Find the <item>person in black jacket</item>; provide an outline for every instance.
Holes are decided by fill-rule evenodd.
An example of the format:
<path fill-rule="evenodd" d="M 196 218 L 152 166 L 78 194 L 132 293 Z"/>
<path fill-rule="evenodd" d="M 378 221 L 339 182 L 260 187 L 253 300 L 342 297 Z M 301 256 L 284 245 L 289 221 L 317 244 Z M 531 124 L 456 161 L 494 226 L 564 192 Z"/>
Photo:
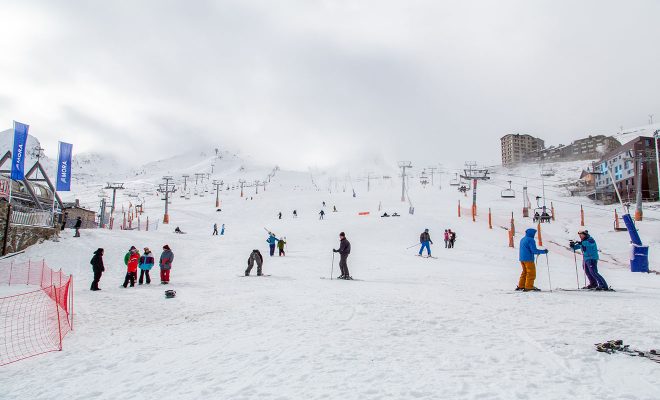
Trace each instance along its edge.
<path fill-rule="evenodd" d="M 74 237 L 80 237 L 80 229 L 82 225 L 82 221 L 81 217 L 77 217 L 77 219 L 74 227 L 75 229 L 75 233 Z"/>
<path fill-rule="evenodd" d="M 105 270 L 102 257 L 104 253 L 104 249 L 99 247 L 94 253 L 94 255 L 90 262 L 92 266 L 94 277 L 90 290 L 95 291 L 102 290 L 98 286 L 99 282 L 101 278 L 102 274 Z"/>
<path fill-rule="evenodd" d="M 346 239 L 344 231 L 339 234 L 340 240 L 340 245 L 339 249 L 333 249 L 333 252 L 340 253 L 340 259 L 339 266 L 341 271 L 341 275 L 337 278 L 339 279 L 351 280 L 353 279 L 350 275 L 347 264 L 347 259 L 351 251 L 351 246 L 350 242 Z"/>

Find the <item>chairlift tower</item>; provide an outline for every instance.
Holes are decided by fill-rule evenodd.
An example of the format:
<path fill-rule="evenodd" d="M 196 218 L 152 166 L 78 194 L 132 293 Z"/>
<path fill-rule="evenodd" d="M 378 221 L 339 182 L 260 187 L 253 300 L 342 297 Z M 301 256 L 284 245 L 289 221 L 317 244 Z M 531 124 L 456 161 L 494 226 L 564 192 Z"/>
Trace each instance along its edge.
<path fill-rule="evenodd" d="M 195 173 L 195 184 L 198 185 L 199 181 L 200 177 L 201 179 L 201 183 L 203 183 L 204 178 L 206 174 L 204 173 Z"/>
<path fill-rule="evenodd" d="M 368 193 L 370 190 L 370 182 L 372 179 L 376 179 L 376 177 L 371 174 L 373 173 L 369 172 L 368 172 L 366 177 L 365 178 L 367 181 L 367 187 Z"/>
<path fill-rule="evenodd" d="M 182 175 L 182 176 L 184 180 L 184 187 L 183 189 L 184 193 L 186 192 L 187 188 L 187 181 L 190 176 L 191 175 L 186 174 L 184 175 Z"/>
<path fill-rule="evenodd" d="M 473 199 L 472 208 L 473 220 L 477 213 L 477 182 L 480 180 L 488 180 L 491 178 L 488 176 L 489 170 L 486 168 L 477 168 L 477 162 L 469 161 L 465 163 L 464 173 L 460 177 L 468 180 L 472 180 L 473 186 Z"/>
<path fill-rule="evenodd" d="M 174 184 L 169 182 L 174 179 L 170 176 L 165 176 L 161 178 L 166 182 L 159 185 L 158 192 L 165 194 L 163 199 L 165 202 L 165 213 L 163 219 L 163 224 L 169 224 L 169 215 L 168 211 L 169 199 L 169 194 L 176 192 L 176 188 Z"/>
<path fill-rule="evenodd" d="M 103 189 L 111 190 L 113 191 L 111 209 L 111 216 L 114 215 L 115 210 L 116 198 L 116 191 L 119 190 L 124 190 L 124 183 L 117 182 L 113 183 L 108 182 L 106 187 Z"/>
<path fill-rule="evenodd" d="M 434 184 L 434 179 L 435 171 L 439 168 L 435 167 L 427 167 L 426 170 L 428 170 L 431 176 L 431 185 L 433 188 Z"/>
<path fill-rule="evenodd" d="M 246 181 L 241 179 L 240 181 L 239 179 L 240 189 L 240 197 L 243 197 L 244 195 L 244 186 L 246 182 Z"/>
<path fill-rule="evenodd" d="M 408 169 L 412 168 L 412 163 L 409 161 L 400 161 L 399 163 L 398 161 L 398 166 L 402 171 L 401 175 L 402 179 L 402 190 L 401 201 L 405 203 L 406 197 L 405 198 L 406 189 L 406 169 Z"/>
<path fill-rule="evenodd" d="M 213 183 L 216 187 L 216 201 L 215 206 L 216 208 L 220 207 L 219 195 L 220 185 L 221 187 L 224 183 L 224 181 L 220 180 L 221 181 L 215 180 L 214 179 Z"/>

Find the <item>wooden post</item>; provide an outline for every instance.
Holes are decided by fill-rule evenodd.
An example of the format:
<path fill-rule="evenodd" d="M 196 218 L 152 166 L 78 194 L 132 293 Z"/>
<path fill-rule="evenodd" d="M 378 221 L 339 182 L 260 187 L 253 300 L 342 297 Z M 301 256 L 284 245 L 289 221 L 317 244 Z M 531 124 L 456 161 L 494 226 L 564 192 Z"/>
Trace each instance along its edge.
<path fill-rule="evenodd" d="M 620 229 L 619 222 L 618 214 L 615 208 L 614 213 L 614 224 L 615 230 L 619 230 Z"/>
<path fill-rule="evenodd" d="M 543 246 L 542 234 L 541 229 L 541 225 L 540 221 L 537 225 L 538 237 L 538 246 Z"/>
<path fill-rule="evenodd" d="M 147 215 L 146 227 L 146 231 L 150 230 L 149 229 L 149 218 Z"/>
<path fill-rule="evenodd" d="M 511 215 L 510 228 L 512 236 L 515 236 L 515 229 L 514 218 L 514 214 L 512 211 Z"/>
<path fill-rule="evenodd" d="M 581 204 L 580 215 L 580 222 L 581 226 L 585 226 L 584 219 L 584 212 L 583 207 Z"/>
<path fill-rule="evenodd" d="M 4 229 L 3 245 L 2 252 L 2 256 L 6 255 L 7 249 L 7 245 L 9 234 L 10 229 L 11 213 L 11 204 L 8 204 L 7 209 L 6 219 L 6 223 Z M 10 186 L 11 184 L 11 179 L 10 181 Z"/>
<path fill-rule="evenodd" d="M 514 236 L 512 231 L 511 230 L 507 230 L 509 239 L 509 246 L 510 248 L 514 248 Z"/>

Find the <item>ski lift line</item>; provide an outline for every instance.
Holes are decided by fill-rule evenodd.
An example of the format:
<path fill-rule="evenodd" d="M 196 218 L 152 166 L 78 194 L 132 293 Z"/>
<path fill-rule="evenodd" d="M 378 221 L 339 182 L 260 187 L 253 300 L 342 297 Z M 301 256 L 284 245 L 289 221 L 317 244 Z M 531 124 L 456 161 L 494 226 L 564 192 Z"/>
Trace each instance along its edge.
<path fill-rule="evenodd" d="M 530 180 L 543 180 L 551 182 L 564 183 L 566 183 L 570 180 L 563 179 L 565 180 L 549 179 L 538 177 L 531 177 L 520 175 L 506 173 L 508 174 L 506 174 L 495 172 L 489 172 L 494 175 L 509 176 L 511 176 Z"/>

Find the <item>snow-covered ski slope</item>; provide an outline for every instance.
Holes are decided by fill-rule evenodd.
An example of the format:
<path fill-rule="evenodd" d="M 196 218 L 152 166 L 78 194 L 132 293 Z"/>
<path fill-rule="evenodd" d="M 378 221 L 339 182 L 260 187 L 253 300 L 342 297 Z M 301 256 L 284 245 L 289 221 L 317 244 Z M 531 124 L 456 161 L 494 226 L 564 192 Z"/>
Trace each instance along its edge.
<path fill-rule="evenodd" d="M 539 260 L 537 286 L 546 291 L 539 293 L 514 292 L 520 270 L 517 245 L 521 234 L 532 222 L 520 218 L 522 199 L 500 199 L 501 177 L 478 187 L 479 216 L 474 223 L 469 216 L 457 217 L 458 199 L 469 209 L 472 194 L 462 197 L 444 178 L 442 190 L 414 185 L 409 190 L 416 212 L 409 216 L 407 203 L 400 203 L 400 183 L 395 179 L 385 184 L 372 182 L 372 192 L 366 193 L 366 182 L 355 183 L 356 199 L 350 190 L 328 193 L 328 176 L 315 179 L 322 191 L 313 190 L 310 174 L 280 171 L 265 190 L 246 187 L 244 199 L 237 190 L 221 192 L 222 212 L 216 212 L 214 193 L 184 199 L 175 195 L 170 206 L 171 224 L 154 232 L 92 230 L 75 239 L 69 231 L 58 241 L 31 247 L 20 259 L 42 259 L 75 275 L 75 330 L 64 340 L 64 350 L 0 368 L 0 398 L 5 399 L 629 399 L 660 399 L 660 374 L 656 363 L 623 355 L 596 353 L 593 344 L 617 338 L 641 348 L 660 348 L 660 275 L 629 273 L 627 232 L 613 232 L 611 209 L 549 191 L 556 182 L 549 182 L 546 195 L 565 202 L 554 202 L 558 220 L 543 226 L 553 287 L 575 288 L 576 280 L 573 253 L 562 247 L 579 230 L 579 203 L 585 204 L 586 223 L 603 252 L 600 270 L 616 293 L 549 291 L 545 256 Z M 156 268 L 150 286 L 120 289 L 125 272 L 123 256 L 130 246 L 149 247 L 158 255 L 163 244 L 169 244 L 176 255 L 169 286 L 160 286 Z M 350 274 L 364 281 L 330 281 L 331 263 L 339 232 L 344 230 L 354 249 L 349 259 Z M 647 210 L 646 220 L 638 225 L 643 240 L 651 246 L 652 269 L 658 269 L 660 233 L 657 211 Z M 104 275 L 100 292 L 90 292 L 92 250 L 106 248 Z M 260 249 L 265 258 L 264 270 L 270 277 L 241 279 L 251 249 Z M 265 227 L 288 240 L 286 257 L 268 257 Z M 406 250 L 429 227 L 436 259 L 416 258 L 417 247 Z M 129 181 L 126 187 L 146 188 L 168 171 L 159 171 Z M 507 223 L 513 210 L 516 220 L 516 249 L 509 249 L 506 231 L 498 226 Z M 445 250 L 441 234 L 446 227 L 458 232 L 457 248 Z M 151 218 L 162 218 L 162 202 L 152 195 L 145 204 Z M 217 170 L 215 178 L 238 179 L 246 172 Z M 99 187 L 90 184 L 87 192 L 78 187 L 76 195 L 94 200 Z M 226 225 L 225 236 L 211 236 L 213 222 Z M 379 218 L 379 201 L 385 211 L 401 213 L 400 218 Z M 491 206 L 496 226 L 488 230 L 485 211 Z M 539 176 L 532 167 L 514 172 L 521 176 Z M 253 169 L 254 179 L 263 179 L 269 168 Z M 327 203 L 325 221 L 317 218 L 323 200 Z M 165 299 L 164 289 L 177 290 L 177 298 Z M 176 225 L 188 234 L 171 233 Z M 531 199 L 541 190 L 529 188 Z M 339 274 L 335 257 L 334 276 Z"/>

